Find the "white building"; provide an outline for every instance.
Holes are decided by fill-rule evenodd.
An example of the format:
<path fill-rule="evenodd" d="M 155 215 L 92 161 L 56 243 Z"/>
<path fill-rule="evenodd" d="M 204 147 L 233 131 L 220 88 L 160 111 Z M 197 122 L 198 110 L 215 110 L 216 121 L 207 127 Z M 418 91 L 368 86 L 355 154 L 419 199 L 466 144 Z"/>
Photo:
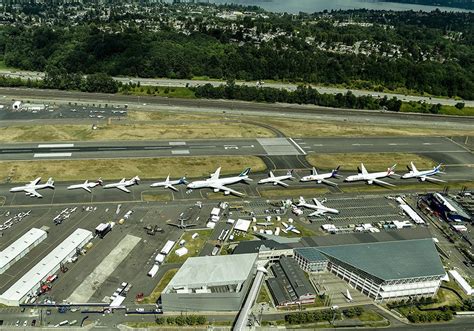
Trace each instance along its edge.
<path fill-rule="evenodd" d="M 295 258 L 303 269 L 311 272 L 316 271 L 328 270 L 349 283 L 349 285 L 379 302 L 394 299 L 421 296 L 434 296 L 439 289 L 442 279 L 446 274 L 432 239 L 423 239 L 354 244 L 295 249 Z"/>
<path fill-rule="evenodd" d="M 19 279 L 6 291 L 0 296 L 0 303 L 3 304 L 13 306 L 19 306 L 27 297 L 36 295 L 36 293 L 45 279 L 56 272 L 60 269 L 60 265 L 76 254 L 77 250 L 81 248 L 94 237 L 93 236 L 92 232 L 84 229 L 77 229 L 55 248 L 51 252 Z"/>
<path fill-rule="evenodd" d="M 43 241 L 47 237 L 47 233 L 41 229 L 33 228 L 26 233 L 6 248 L 0 252 L 0 274 L 2 274 L 12 265 L 17 261 L 27 254 L 33 248 Z"/>

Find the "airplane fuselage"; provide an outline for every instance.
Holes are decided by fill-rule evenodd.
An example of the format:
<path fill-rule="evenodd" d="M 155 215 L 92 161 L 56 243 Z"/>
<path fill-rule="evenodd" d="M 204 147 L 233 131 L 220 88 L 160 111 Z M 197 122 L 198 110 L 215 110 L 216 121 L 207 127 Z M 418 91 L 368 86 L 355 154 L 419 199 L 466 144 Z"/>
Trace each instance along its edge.
<path fill-rule="evenodd" d="M 223 186 L 237 183 L 248 179 L 248 176 L 237 176 L 235 177 L 230 177 L 213 180 L 214 179 L 201 180 L 192 182 L 187 185 L 187 188 L 192 189 L 197 189 L 201 188 L 212 187 L 214 184 Z"/>
<path fill-rule="evenodd" d="M 432 176 L 437 174 L 438 172 L 439 174 L 439 170 L 433 169 L 434 170 L 416 171 L 417 172 L 411 171 L 401 176 L 402 179 L 419 178 L 420 178 L 420 180 L 424 181 L 426 176 Z"/>
<path fill-rule="evenodd" d="M 77 189 L 88 189 L 93 188 L 99 185 L 99 183 L 97 182 L 89 182 L 91 183 L 83 184 L 77 184 L 71 185 L 67 187 L 68 190 Z"/>
<path fill-rule="evenodd" d="M 150 185 L 150 187 L 162 187 L 170 185 L 177 185 L 182 183 L 182 180 L 172 180 L 172 181 L 165 182 L 167 181 L 159 182 L 157 182 Z"/>
<path fill-rule="evenodd" d="M 270 177 L 262 179 L 258 181 L 258 184 L 273 183 L 274 185 L 278 185 L 278 181 L 282 181 L 287 180 L 293 178 L 290 176 L 279 176 L 277 177 Z"/>
<path fill-rule="evenodd" d="M 394 173 L 385 171 L 383 172 L 379 172 L 364 174 L 360 173 L 356 175 L 353 175 L 346 177 L 344 181 L 348 182 L 361 181 L 366 181 L 370 184 L 372 184 L 373 180 L 376 179 L 388 177 Z"/>
<path fill-rule="evenodd" d="M 322 179 L 323 180 L 329 179 L 333 177 L 332 173 L 327 173 L 329 174 L 325 174 L 311 175 L 304 176 L 299 180 L 302 182 L 316 181 L 318 184 L 322 183 Z"/>
<path fill-rule="evenodd" d="M 41 184 L 37 185 L 28 185 L 16 187 L 11 188 L 10 191 L 11 192 L 22 192 L 28 189 L 31 189 L 38 190 L 51 187 L 49 184 Z"/>

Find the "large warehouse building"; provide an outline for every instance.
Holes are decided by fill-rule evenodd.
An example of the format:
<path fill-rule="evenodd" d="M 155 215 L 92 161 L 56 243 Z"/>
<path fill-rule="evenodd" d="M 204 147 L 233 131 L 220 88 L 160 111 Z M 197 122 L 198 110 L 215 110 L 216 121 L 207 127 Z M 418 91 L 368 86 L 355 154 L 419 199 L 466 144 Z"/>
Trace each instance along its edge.
<path fill-rule="evenodd" d="M 59 270 L 61 263 L 63 263 L 69 258 L 75 255 L 78 249 L 82 248 L 87 242 L 91 240 L 93 236 L 92 232 L 84 229 L 76 229 L 72 234 L 67 237 L 64 241 L 55 248 L 45 257 L 18 280 L 6 291 L 0 296 L 0 303 L 11 306 L 19 306 L 27 297 L 35 295 L 38 290 L 45 279 Z"/>
<path fill-rule="evenodd" d="M 47 237 L 47 233 L 40 229 L 32 228 L 17 240 L 2 251 L 0 253 L 0 274 L 2 274 L 12 265 L 17 261 L 27 254 L 33 248 L 43 241 Z"/>
<path fill-rule="evenodd" d="M 166 312 L 219 311 L 239 311 L 250 287 L 257 269 L 256 264 L 258 254 L 254 253 L 252 254 L 245 254 L 221 256 L 215 256 L 193 257 L 186 260 L 186 261 L 163 291 L 161 296 L 163 308 Z"/>
<path fill-rule="evenodd" d="M 348 282 L 350 286 L 379 301 L 409 297 L 424 296 L 433 296 L 438 290 L 442 279 L 446 274 L 432 239 L 426 239 L 406 240 L 383 242 L 363 243 L 322 247 L 302 248 L 295 249 L 295 258 L 302 269 L 311 272 L 328 270 Z"/>

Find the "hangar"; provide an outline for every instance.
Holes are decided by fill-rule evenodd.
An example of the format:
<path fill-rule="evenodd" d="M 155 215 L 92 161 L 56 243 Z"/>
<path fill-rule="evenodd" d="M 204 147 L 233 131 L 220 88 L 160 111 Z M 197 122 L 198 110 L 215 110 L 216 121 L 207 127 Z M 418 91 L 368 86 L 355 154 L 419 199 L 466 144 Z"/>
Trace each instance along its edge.
<path fill-rule="evenodd" d="M 66 260 L 76 254 L 77 250 L 83 247 L 86 243 L 92 239 L 92 232 L 84 229 L 77 229 L 55 248 L 46 256 L 19 279 L 6 291 L 0 295 L 0 303 L 3 304 L 13 306 L 19 306 L 27 297 L 36 295 L 36 292 L 47 277 L 55 273 Z"/>
<path fill-rule="evenodd" d="M 258 254 L 254 253 L 252 254 L 244 254 L 234 255 L 193 257 L 189 258 L 185 262 L 163 291 L 161 297 L 163 308 L 165 311 L 178 312 L 201 311 L 239 311 L 250 287 L 257 269 L 256 264 Z"/>
<path fill-rule="evenodd" d="M 295 248 L 295 258 L 302 269 L 310 272 L 328 270 L 349 283 L 349 285 L 377 301 L 382 301 L 407 297 L 426 296 L 434 296 L 439 289 L 442 279 L 446 274 L 432 238 L 424 239 L 364 243 L 323 247 L 301 248 Z"/>

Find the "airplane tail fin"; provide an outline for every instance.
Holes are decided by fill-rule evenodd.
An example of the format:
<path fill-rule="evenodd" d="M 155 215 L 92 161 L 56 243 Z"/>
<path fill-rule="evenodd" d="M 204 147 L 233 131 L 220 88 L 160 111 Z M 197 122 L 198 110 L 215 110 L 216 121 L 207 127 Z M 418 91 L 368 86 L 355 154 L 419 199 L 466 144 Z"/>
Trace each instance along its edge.
<path fill-rule="evenodd" d="M 180 177 L 179 184 L 185 184 L 189 183 L 186 181 L 186 177 L 185 176 L 181 178 Z"/>
<path fill-rule="evenodd" d="M 292 177 L 293 175 L 293 171 L 295 170 L 292 169 L 287 171 L 287 176 L 288 176 Z"/>
<path fill-rule="evenodd" d="M 340 165 L 338 166 L 334 169 L 333 168 L 331 176 L 333 177 L 336 177 L 338 174 L 339 168 L 340 170 Z"/>
<path fill-rule="evenodd" d="M 250 172 L 251 168 L 246 168 L 244 171 L 239 174 L 239 178 L 240 177 L 248 176 Z"/>
<path fill-rule="evenodd" d="M 54 181 L 52 177 L 50 177 L 47 182 L 47 185 L 50 187 L 54 188 Z"/>
<path fill-rule="evenodd" d="M 140 181 L 140 178 L 137 176 L 134 177 L 134 182 L 138 185 Z"/>
<path fill-rule="evenodd" d="M 395 169 L 397 165 L 398 164 L 394 164 L 393 166 L 387 169 L 387 175 L 389 176 L 395 174 Z"/>
<path fill-rule="evenodd" d="M 98 183 L 98 185 L 102 186 L 103 185 L 103 181 L 101 177 L 99 177 L 96 182 Z"/>

